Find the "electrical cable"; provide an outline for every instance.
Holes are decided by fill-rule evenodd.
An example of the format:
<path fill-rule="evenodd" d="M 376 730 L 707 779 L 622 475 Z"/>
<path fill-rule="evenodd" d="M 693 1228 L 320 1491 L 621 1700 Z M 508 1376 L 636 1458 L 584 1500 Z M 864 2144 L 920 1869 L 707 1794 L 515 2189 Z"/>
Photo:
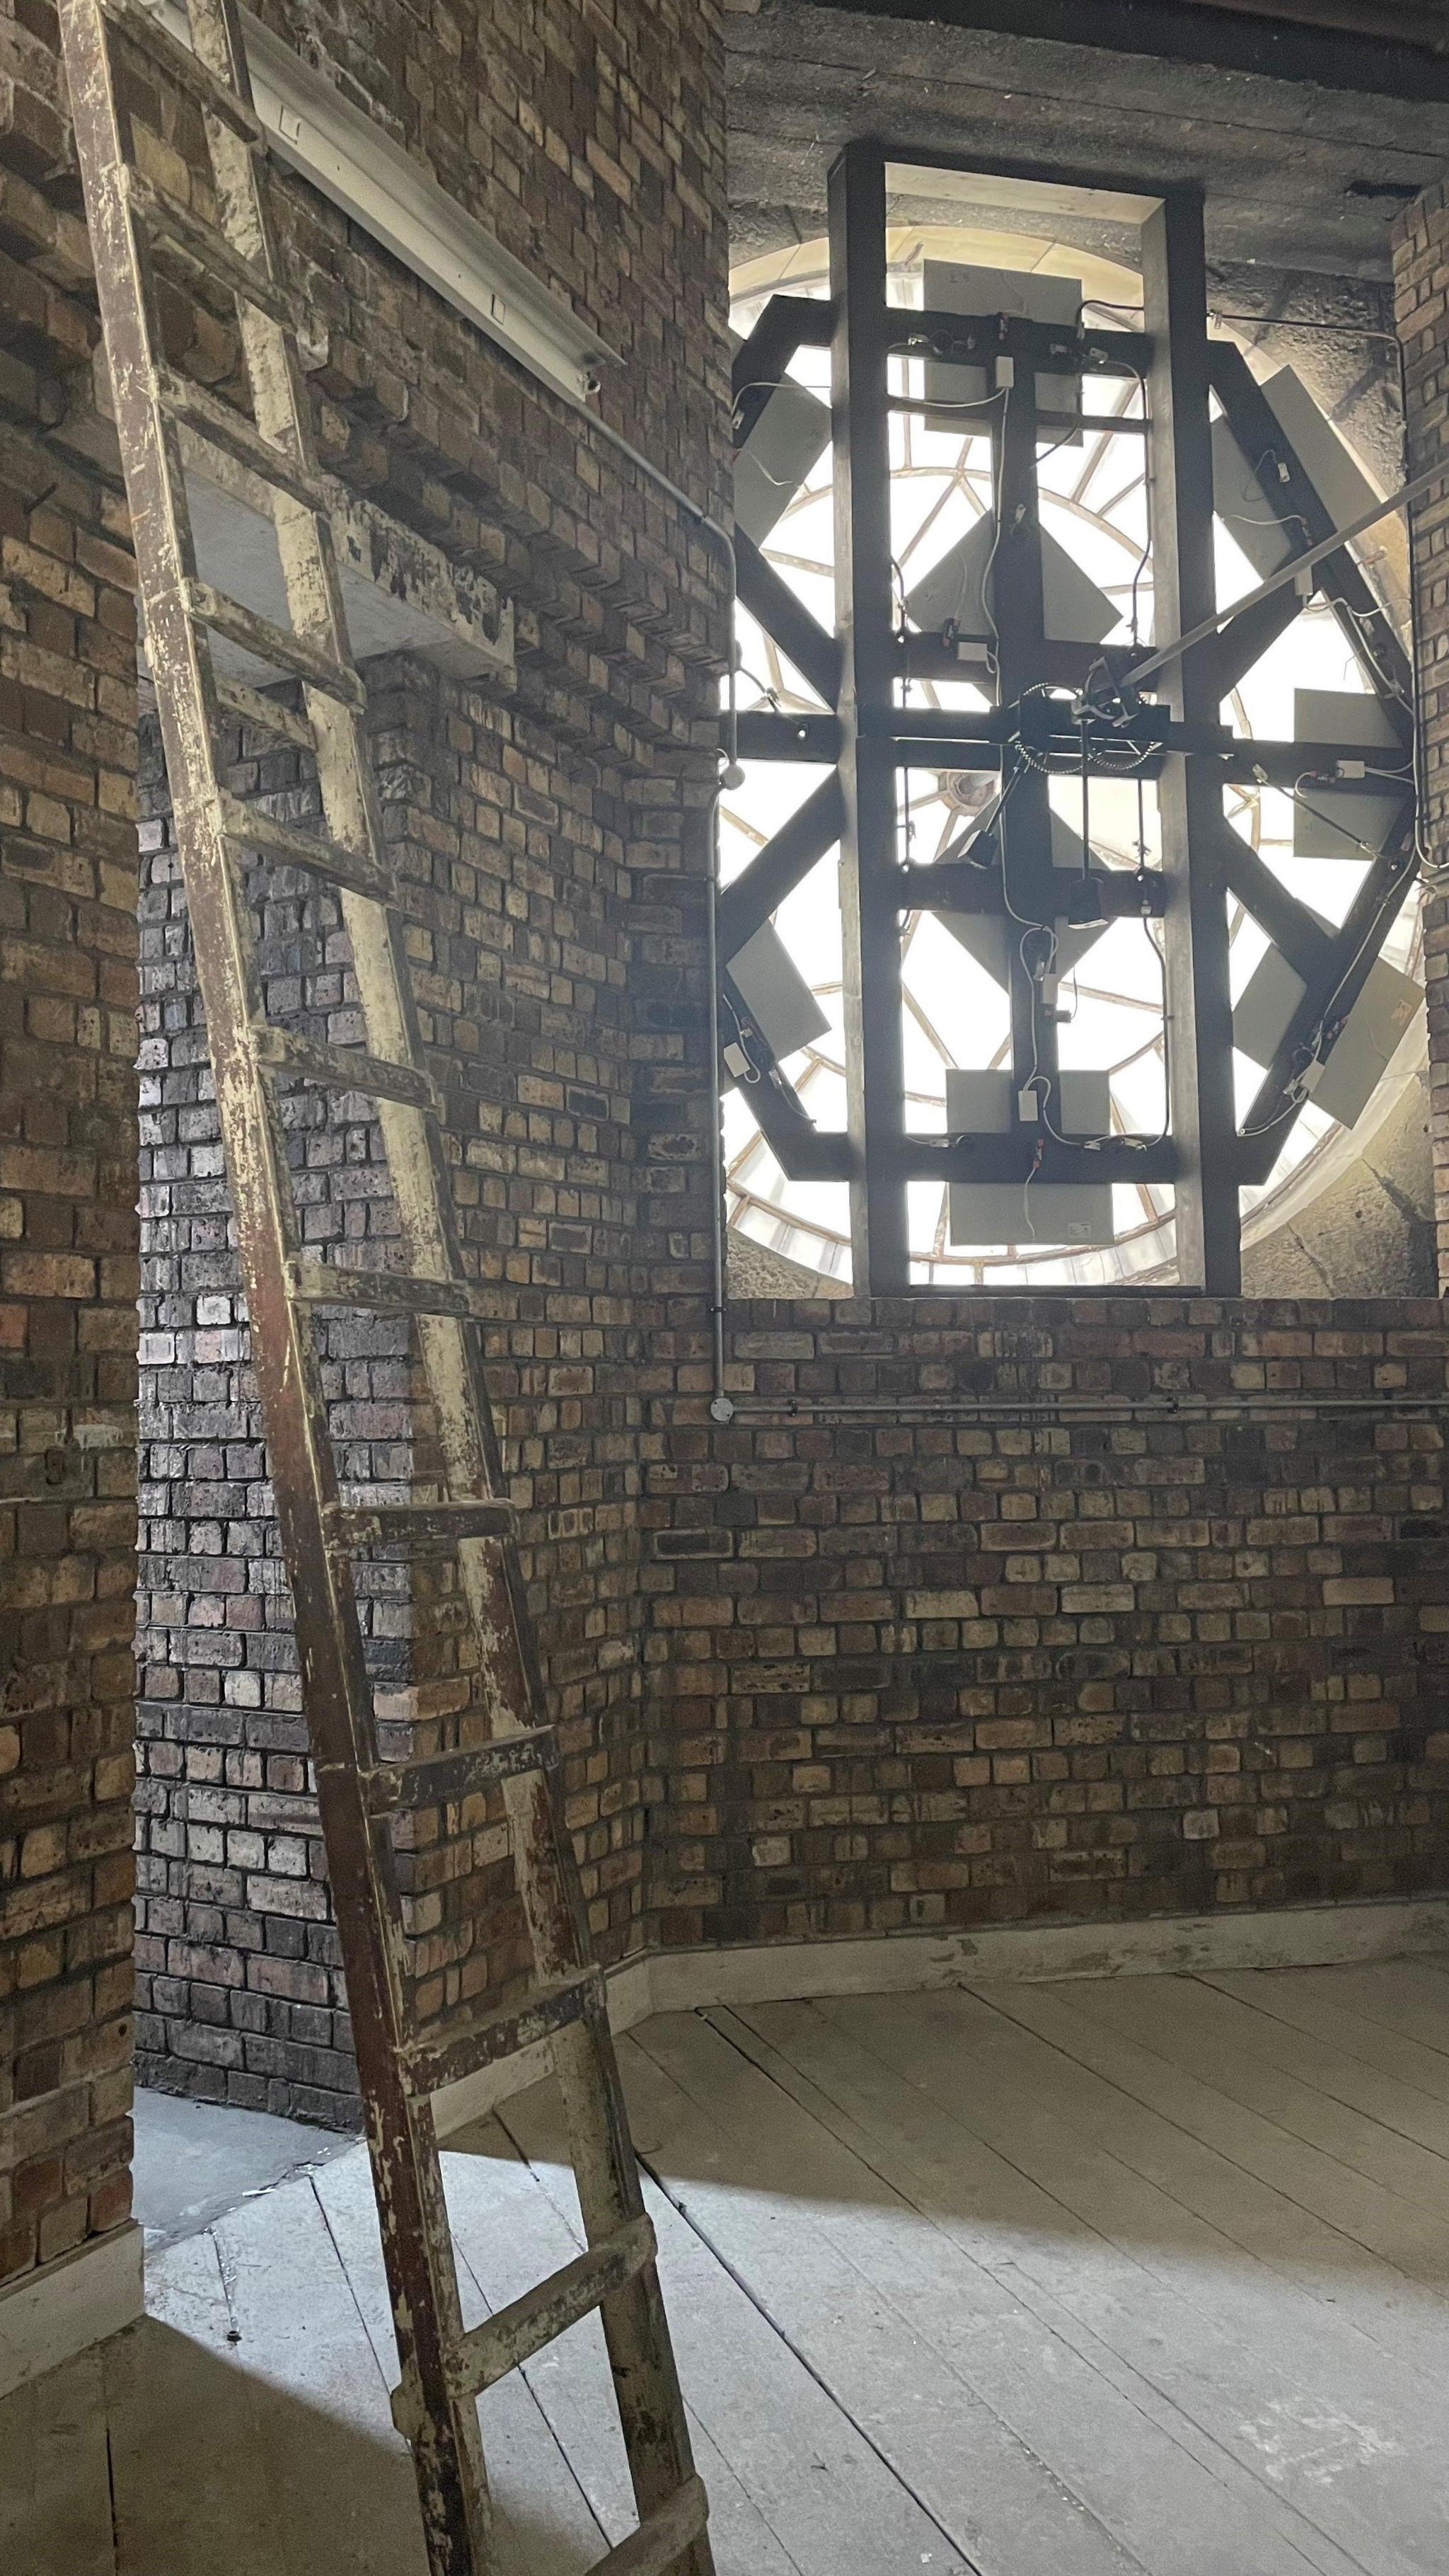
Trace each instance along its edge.
<path fill-rule="evenodd" d="M 1344 967 L 1321 1012 L 1305 1048 L 1297 1049 L 1282 1107 L 1257 1125 L 1240 1131 L 1244 1141 L 1266 1134 L 1288 1121 L 1311 1095 L 1308 1079 L 1315 1066 L 1323 1061 L 1325 1040 L 1330 1031 L 1332 1011 L 1384 921 L 1394 897 L 1406 891 L 1419 863 L 1417 849 L 1410 850 L 1396 880 L 1386 888 L 1385 894 L 1348 964 Z M 1341 829 L 1293 790 L 1284 791 L 1334 829 Z M 1356 843 L 1375 862 L 1382 853 L 1373 853 L 1365 843 Z"/>
<path fill-rule="evenodd" d="M 1373 341 L 1402 350 L 1402 344 L 1397 334 L 1355 324 L 1342 324 L 1272 315 L 1235 313 L 1209 307 L 1208 319 L 1213 322 L 1241 325 L 1264 331 L 1281 331 L 1287 333 L 1324 333 L 1341 340 Z M 1079 309 L 1134 315 L 1145 315 L 1145 306 L 1141 304 L 1113 303 L 1101 298 L 1086 297 Z"/>
<path fill-rule="evenodd" d="M 1004 448 L 1010 413 L 1011 384 L 997 389 L 1002 408 L 999 435 L 992 440 L 992 495 L 993 529 L 992 543 L 982 572 L 981 585 L 982 604 L 995 650 L 987 649 L 987 672 L 999 689 L 1000 667 L 999 654 L 1000 636 L 992 601 L 994 568 L 1002 539 L 1002 501 L 1005 465 Z"/>
<path fill-rule="evenodd" d="M 819 393 L 787 376 L 775 379 L 755 380 L 740 388 L 733 398 L 731 409 L 732 428 L 738 428 L 740 411 L 748 395 L 757 392 L 789 392 L 807 398 L 812 404 L 821 405 L 822 399 Z"/>
<path fill-rule="evenodd" d="M 1427 752 L 1422 691 L 1416 685 L 1411 709 L 1412 727 L 1411 745 L 1415 803 L 1414 820 L 1414 851 L 1425 885 L 1432 894 L 1440 890 L 1445 873 L 1435 862 L 1424 835 L 1427 806 Z M 1410 622 L 1410 648 L 1413 672 L 1418 675 L 1425 668 L 1421 600 L 1418 572 L 1418 528 L 1414 510 L 1406 511 Z M 1409 462 L 1407 422 L 1409 399 L 1407 353 L 1402 339 L 1397 343 L 1401 414 L 1404 425 L 1404 464 Z"/>

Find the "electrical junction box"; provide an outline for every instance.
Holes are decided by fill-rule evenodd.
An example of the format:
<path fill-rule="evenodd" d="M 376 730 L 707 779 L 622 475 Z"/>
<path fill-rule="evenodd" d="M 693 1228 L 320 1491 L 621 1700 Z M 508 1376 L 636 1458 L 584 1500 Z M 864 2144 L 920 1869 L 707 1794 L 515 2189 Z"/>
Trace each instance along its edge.
<path fill-rule="evenodd" d="M 948 1236 L 952 1246 L 1099 1246 L 1115 1240 L 1111 1183 L 1032 1183 L 952 1182 L 948 1190 Z M 946 1124 L 948 1135 L 1010 1133 L 1013 1125 L 1013 1078 L 1009 1070 L 946 1070 Z M 1069 1139 L 1105 1136 L 1110 1132 L 1110 1081 L 1105 1071 L 1063 1071 L 1060 1078 L 1062 1134 Z"/>
<path fill-rule="evenodd" d="M 734 494 L 736 525 L 757 545 L 763 545 L 831 440 L 830 408 L 807 388 L 788 378 L 766 400 L 747 437 L 735 453 Z M 743 344 L 738 334 L 730 334 L 735 354 Z"/>
<path fill-rule="evenodd" d="M 726 970 L 745 1009 L 778 1063 L 827 1033 L 830 1024 L 817 999 L 795 965 L 772 923 L 764 923 L 727 964 Z M 728 1034 L 728 1011 L 724 1015 Z"/>
<path fill-rule="evenodd" d="M 1317 779 L 1306 781 L 1294 801 L 1293 852 L 1298 857 L 1364 860 L 1365 847 L 1376 855 L 1398 835 L 1407 818 L 1413 778 L 1409 774 L 1402 789 L 1383 783 L 1383 794 L 1336 790 Z M 1372 694 L 1299 689 L 1294 698 L 1294 735 L 1303 742 L 1363 746 L 1368 767 L 1412 770 L 1412 749 L 1402 743 L 1378 698 Z"/>
<path fill-rule="evenodd" d="M 951 624 L 975 648 L 972 659 L 983 660 L 993 632 L 985 588 L 992 569 L 995 517 L 987 511 L 912 588 L 905 601 L 908 616 L 923 633 L 939 633 Z M 1048 639 L 1096 646 L 1119 624 L 1119 609 L 1075 562 L 1048 530 L 1042 530 L 1044 628 Z"/>
<path fill-rule="evenodd" d="M 1055 811 L 1051 815 L 1052 867 L 1059 881 L 1061 910 L 1054 922 L 1056 945 L 1050 972 L 1066 979 L 1102 934 L 1106 925 L 1074 928 L 1064 918 L 1066 901 L 1082 872 L 1082 839 Z M 1010 959 L 1025 935 L 1022 925 L 1006 915 L 944 912 L 938 916 L 943 926 L 1003 989 L 1008 988 Z M 1045 943 L 1038 933 L 1030 942 L 1027 953 L 1033 965 L 1041 965 Z M 1093 853 L 1092 874 L 1106 875 L 1105 865 Z"/>
<path fill-rule="evenodd" d="M 1082 281 L 1034 272 L 972 267 L 927 259 L 923 264 L 923 297 L 925 308 L 991 319 L 1000 314 L 1077 329 L 1083 298 Z M 994 359 L 962 366 L 932 358 L 925 363 L 925 394 L 928 402 L 955 405 L 975 403 L 999 390 Z M 1035 400 L 1048 428 L 1082 411 L 1082 389 L 1079 375 L 1037 375 Z M 990 414 L 944 409 L 928 417 L 930 428 L 967 434 L 989 427 Z M 1080 431 L 1071 443 L 1080 443 Z"/>
<path fill-rule="evenodd" d="M 1418 984 L 1381 959 L 1374 964 L 1340 1034 L 1312 1084 L 1312 1103 L 1346 1127 L 1352 1127 L 1366 1108 L 1407 1030 L 1424 1009 L 1424 994 Z M 1233 1033 L 1235 1047 L 1264 1069 L 1272 1062 L 1306 989 L 1301 978 L 1276 948 L 1267 949 L 1234 1008 Z"/>

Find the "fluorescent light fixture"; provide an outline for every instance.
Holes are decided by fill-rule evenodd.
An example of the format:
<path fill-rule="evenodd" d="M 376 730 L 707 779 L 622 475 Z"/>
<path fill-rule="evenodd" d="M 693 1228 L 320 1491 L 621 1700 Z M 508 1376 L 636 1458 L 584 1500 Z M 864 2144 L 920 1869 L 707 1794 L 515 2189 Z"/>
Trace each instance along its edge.
<path fill-rule="evenodd" d="M 1363 747 L 1366 768 L 1403 772 L 1404 786 L 1373 795 L 1358 791 L 1337 791 L 1315 779 L 1304 783 L 1293 804 L 1293 849 L 1295 857 L 1362 860 L 1366 850 L 1379 854 L 1400 829 L 1412 789 L 1411 750 L 1402 743 L 1376 694 L 1298 689 L 1294 699 L 1294 738 L 1299 741 Z"/>
<path fill-rule="evenodd" d="M 830 408 L 806 387 L 787 376 L 760 408 L 748 436 L 736 450 L 734 466 L 735 524 L 757 545 L 763 545 L 828 444 L 831 433 Z M 735 354 L 743 344 L 739 334 L 730 333 Z"/>
<path fill-rule="evenodd" d="M 923 300 L 925 308 L 981 317 L 1004 315 L 1077 330 L 1084 290 L 1080 280 L 1048 274 L 970 266 L 927 259 L 923 264 Z M 929 425 L 947 431 L 970 428 L 970 416 L 950 410 L 951 405 L 985 402 L 995 389 L 984 365 L 956 364 L 928 357 L 924 373 L 925 399 L 947 406 Z M 1080 377 L 1042 374 L 1036 378 L 1036 398 L 1041 415 L 1077 415 L 1083 406 Z M 1069 443 L 1080 444 L 1080 432 Z"/>
<path fill-rule="evenodd" d="M 939 633 L 952 624 L 964 640 L 988 646 L 992 630 L 984 591 L 994 552 L 994 515 L 986 511 L 913 587 L 905 602 L 910 620 L 925 633 Z M 1046 529 L 1041 531 L 1044 621 L 1049 640 L 1096 645 L 1119 624 L 1119 610 Z"/>
<path fill-rule="evenodd" d="M 1042 1245 L 1047 1246 L 1104 1245 L 1115 1240 L 1111 1183 L 952 1183 L 948 1187 L 948 1234 L 952 1246 Z M 946 1122 L 948 1134 L 1010 1134 L 1012 1125 L 1012 1075 L 1008 1070 L 946 1070 Z M 1063 1070 L 1058 1078 L 1064 1134 L 1070 1138 L 1100 1136 L 1110 1131 L 1110 1080 L 1104 1071 Z"/>
<path fill-rule="evenodd" d="M 1071 921 L 1070 908 L 1082 883 L 1082 838 L 1054 811 L 1050 819 L 1052 865 L 1060 887 L 1058 898 L 1060 909 L 1054 920 L 1055 945 L 1052 970 L 1060 977 L 1069 976 L 1106 928 L 1106 922 L 1080 926 Z M 944 912 L 939 915 L 941 924 L 1004 990 L 1009 987 L 1010 961 L 1022 938 L 1021 926 L 1003 914 Z M 1094 875 L 1107 872 L 1094 851 L 1091 862 Z"/>
<path fill-rule="evenodd" d="M 1423 991 L 1415 982 L 1380 958 L 1373 967 L 1330 1053 L 1310 1079 L 1312 1104 L 1347 1128 L 1361 1117 L 1406 1033 L 1424 1009 Z M 1261 1067 L 1270 1065 L 1307 989 L 1277 948 L 1267 949 L 1233 1010 L 1233 1045 Z"/>
<path fill-rule="evenodd" d="M 771 922 L 763 924 L 728 962 L 727 970 L 747 1014 L 753 1020 L 778 1063 L 827 1033 L 830 1024 L 812 991 L 801 975 Z"/>
<path fill-rule="evenodd" d="M 623 362 L 602 338 L 579 320 L 566 300 L 538 283 L 526 266 L 503 248 L 415 159 L 244 8 L 240 14 L 258 116 L 280 157 L 536 377 L 578 399 L 586 396 L 598 368 Z M 171 33 L 189 45 L 189 22 L 175 0 L 161 0 L 157 12 Z"/>

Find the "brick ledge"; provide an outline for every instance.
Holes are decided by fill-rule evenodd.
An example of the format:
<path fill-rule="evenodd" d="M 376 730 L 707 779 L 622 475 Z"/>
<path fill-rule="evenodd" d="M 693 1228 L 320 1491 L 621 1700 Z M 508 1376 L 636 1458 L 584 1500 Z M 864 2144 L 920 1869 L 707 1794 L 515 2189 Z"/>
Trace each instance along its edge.
<path fill-rule="evenodd" d="M 142 2229 L 134 2219 L 0 2287 L 0 2399 L 24 2383 L 54 2369 L 138 2320 L 144 2312 Z"/>

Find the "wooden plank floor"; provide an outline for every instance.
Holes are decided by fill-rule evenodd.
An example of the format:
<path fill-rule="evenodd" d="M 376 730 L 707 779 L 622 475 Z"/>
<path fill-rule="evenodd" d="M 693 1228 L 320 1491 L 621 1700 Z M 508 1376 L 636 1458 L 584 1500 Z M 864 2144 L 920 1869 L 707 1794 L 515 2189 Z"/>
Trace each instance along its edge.
<path fill-rule="evenodd" d="M 1449 2568 L 1449 1967 L 1418 1961 L 1343 1969 L 1004 1987 L 658 2018 L 622 2044 L 625 2072 L 700 2463 L 710 2488 L 719 2576 L 1436 2576 Z M 0 2405 L 0 2567 L 25 2576 L 423 2576 L 409 2464 L 387 2415 L 394 2358 L 365 2161 L 355 2150 L 239 2205 L 153 2258 L 146 2323 Z M 577 2576 L 632 2526 L 597 2322 L 589 2321 L 484 2401 L 485 2439 L 506 2524 L 506 2576 Z M 470 2322 L 573 2254 L 579 2234 L 552 2089 L 540 2087 L 455 2145 L 446 2162 Z"/>

